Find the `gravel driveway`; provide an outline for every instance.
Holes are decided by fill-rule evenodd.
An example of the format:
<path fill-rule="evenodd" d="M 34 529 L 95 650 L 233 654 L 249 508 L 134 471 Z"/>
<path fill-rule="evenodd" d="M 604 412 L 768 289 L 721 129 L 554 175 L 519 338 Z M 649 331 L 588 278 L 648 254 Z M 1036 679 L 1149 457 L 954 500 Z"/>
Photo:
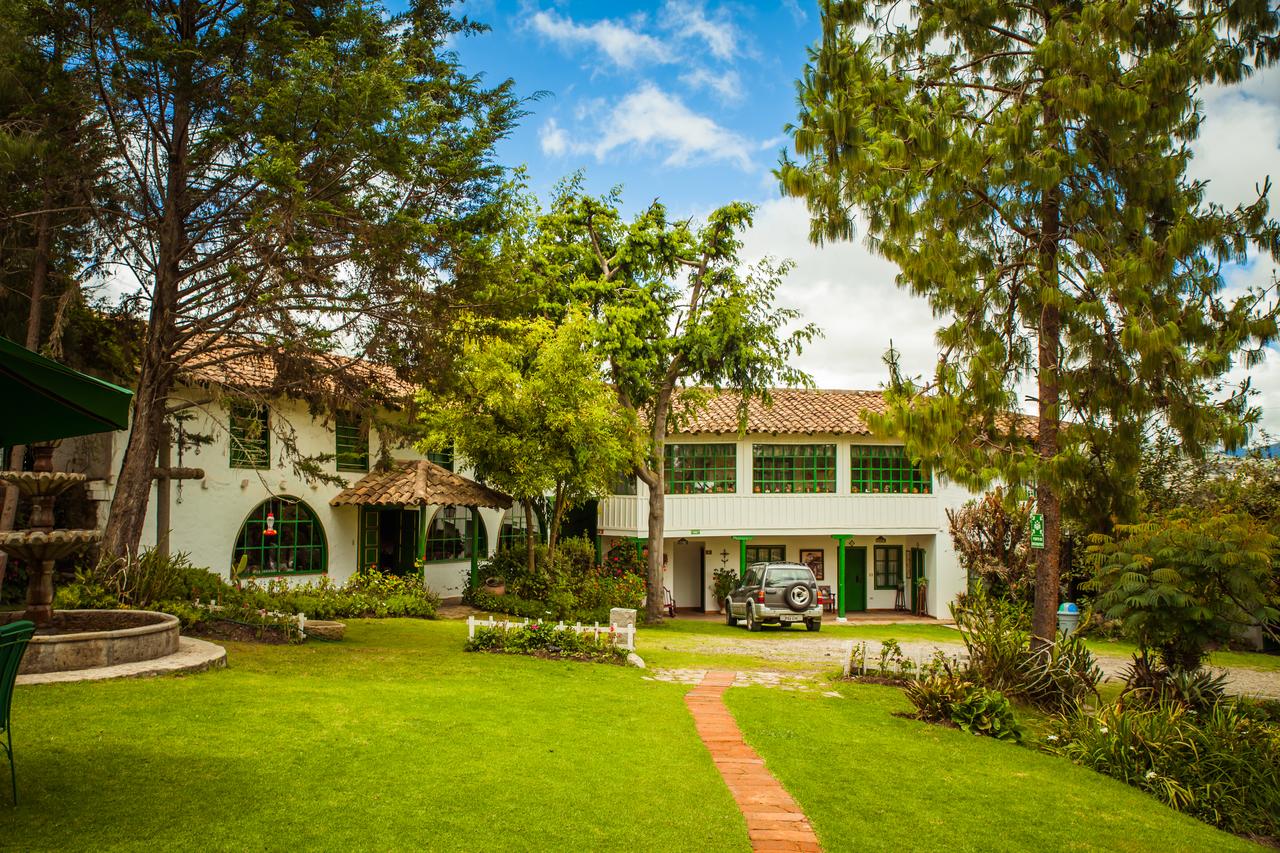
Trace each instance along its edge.
<path fill-rule="evenodd" d="M 881 649 L 880 641 L 843 639 L 831 637 L 800 635 L 771 638 L 767 632 L 757 637 L 730 638 L 696 634 L 663 637 L 662 646 L 671 650 L 707 654 L 740 655 L 787 663 L 813 663 L 815 671 L 839 668 L 844 665 L 852 644 L 866 642 L 868 665 L 877 660 Z M 1212 669 L 1227 673 L 1229 690 L 1236 693 L 1280 699 L 1280 672 L 1233 668 L 1216 668 Z M 900 641 L 900 646 L 904 655 L 918 662 L 928 659 L 938 649 L 949 657 L 964 656 L 964 645 L 923 641 Z M 1098 656 L 1097 660 L 1107 679 L 1117 679 L 1129 662 L 1128 658 Z"/>

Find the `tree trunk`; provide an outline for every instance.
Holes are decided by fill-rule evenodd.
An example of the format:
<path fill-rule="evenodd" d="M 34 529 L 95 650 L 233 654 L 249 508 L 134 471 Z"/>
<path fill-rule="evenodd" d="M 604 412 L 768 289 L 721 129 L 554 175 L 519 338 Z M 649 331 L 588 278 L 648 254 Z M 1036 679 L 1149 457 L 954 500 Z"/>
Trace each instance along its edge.
<path fill-rule="evenodd" d="M 534 530 L 534 512 L 531 500 L 523 502 L 526 526 L 525 542 L 526 546 L 527 569 L 530 577 L 534 577 L 536 570 L 536 564 Z"/>
<path fill-rule="evenodd" d="M 648 561 L 647 565 L 648 593 L 646 600 L 646 619 L 651 622 L 661 622 L 663 617 L 664 595 L 664 583 L 662 558 L 665 527 L 664 449 L 660 444 L 656 451 L 654 469 L 651 473 L 652 482 L 647 482 L 649 490 L 648 543 Z"/>
<path fill-rule="evenodd" d="M 102 544 L 102 553 L 109 558 L 123 557 L 137 552 L 144 525 L 157 459 L 157 452 L 163 425 L 164 409 L 169 387 L 157 373 L 162 370 L 148 357 L 144 362 L 134 403 L 134 410 L 128 440 L 117 478 Z M 159 349 L 153 340 L 148 346 L 149 350 Z"/>
<path fill-rule="evenodd" d="M 547 545 L 549 558 L 554 554 L 559 540 L 559 533 L 563 518 L 564 489 L 562 484 L 557 484 L 551 520 L 548 526 Z"/>
<path fill-rule="evenodd" d="M 1036 448 L 1039 461 L 1036 493 L 1037 511 L 1044 519 L 1044 547 L 1036 553 L 1036 580 L 1032 632 L 1040 643 L 1052 643 L 1056 635 L 1056 611 L 1058 606 L 1060 579 L 1061 512 L 1057 490 L 1047 477 L 1049 466 L 1058 452 L 1060 390 L 1058 372 L 1061 326 L 1059 309 L 1056 303 L 1058 288 L 1056 260 L 1060 215 L 1056 193 L 1050 192 L 1046 196 L 1041 215 L 1042 230 L 1040 256 L 1042 287 L 1042 303 L 1038 341 L 1038 410 Z"/>

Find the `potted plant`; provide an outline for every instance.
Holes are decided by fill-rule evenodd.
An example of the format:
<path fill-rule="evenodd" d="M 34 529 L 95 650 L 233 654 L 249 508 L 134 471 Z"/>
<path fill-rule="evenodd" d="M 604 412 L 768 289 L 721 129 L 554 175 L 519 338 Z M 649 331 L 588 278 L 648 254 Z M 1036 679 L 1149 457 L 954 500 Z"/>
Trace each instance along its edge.
<path fill-rule="evenodd" d="M 505 582 L 502 578 L 496 577 L 489 577 L 484 582 L 484 591 L 490 595 L 497 597 L 505 596 Z"/>

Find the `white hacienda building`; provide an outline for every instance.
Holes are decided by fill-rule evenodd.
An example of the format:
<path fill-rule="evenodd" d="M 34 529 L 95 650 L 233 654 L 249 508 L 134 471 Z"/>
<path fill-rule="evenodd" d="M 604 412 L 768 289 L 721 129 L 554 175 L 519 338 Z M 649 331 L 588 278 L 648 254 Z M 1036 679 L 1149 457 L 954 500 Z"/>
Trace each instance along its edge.
<path fill-rule="evenodd" d="M 739 570 L 757 560 L 786 560 L 810 563 L 838 613 L 894 608 L 946 615 L 948 603 L 965 588 L 966 579 L 952 549 L 945 509 L 961 506 L 972 494 L 911 463 L 899 445 L 874 438 L 864 414 L 884 408 L 879 392 L 781 389 L 774 391 L 772 407 L 750 404 L 745 435 L 739 435 L 738 397 L 726 394 L 716 398 L 667 444 L 664 561 L 667 583 L 678 609 L 717 611 L 713 588 L 714 570 L 724 568 Z M 599 506 L 599 532 L 609 549 L 637 542 L 647 534 L 647 488 L 640 482 L 629 495 L 612 495 Z"/>
<path fill-rule="evenodd" d="M 307 403 L 277 392 L 281 385 L 271 358 L 247 354 L 213 360 L 186 373 L 170 404 L 191 404 L 160 470 L 174 473 L 169 481 L 158 480 L 150 501 L 142 546 L 154 546 L 166 526 L 171 550 L 186 552 L 194 563 L 228 575 L 240 563 L 251 577 L 343 581 L 361 565 L 407 573 L 423 565 L 427 583 L 445 599 L 460 596 L 482 560 L 503 544 L 523 542 L 523 511 L 507 497 L 467 478 L 465 466 L 446 455 L 425 457 L 406 445 L 384 448 L 391 467 L 381 467 L 382 437 L 365 410 L 320 415 Z M 718 396 L 666 445 L 666 585 L 681 610 L 715 611 L 714 573 L 717 568 L 740 570 L 755 560 L 801 560 L 815 568 L 832 610 L 842 613 L 894 608 L 939 615 L 966 584 L 947 535 L 946 509 L 962 504 L 971 495 L 910 462 L 898 445 L 873 438 L 864 416 L 884 405 L 878 392 L 779 389 L 770 408 L 751 404 L 745 435 L 740 435 L 736 396 Z M 647 490 L 633 480 L 596 509 L 597 548 L 602 552 L 621 547 L 639 548 L 647 533 Z M 353 360 L 343 370 L 382 390 L 385 400 L 407 400 L 413 391 L 387 371 Z M 128 434 L 115 433 L 109 468 L 87 472 L 100 478 L 94 494 L 105 512 Z M 323 458 L 318 467 L 333 483 L 302 474 L 295 460 Z M 379 419 L 410 416 L 393 408 L 378 408 Z M 160 507 L 169 506 L 167 528 Z"/>

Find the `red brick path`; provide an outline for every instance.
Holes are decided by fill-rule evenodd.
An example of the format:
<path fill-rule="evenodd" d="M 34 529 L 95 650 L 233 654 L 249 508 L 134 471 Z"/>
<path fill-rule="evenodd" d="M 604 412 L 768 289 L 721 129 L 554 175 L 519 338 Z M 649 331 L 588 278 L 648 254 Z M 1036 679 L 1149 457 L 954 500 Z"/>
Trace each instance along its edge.
<path fill-rule="evenodd" d="M 764 765 L 763 759 L 743 740 L 741 732 L 723 702 L 723 693 L 734 682 L 735 673 L 710 670 L 695 689 L 686 694 L 685 701 L 694 719 L 697 730 L 746 819 L 753 851 L 822 851 L 818 841 L 802 810 Z"/>

